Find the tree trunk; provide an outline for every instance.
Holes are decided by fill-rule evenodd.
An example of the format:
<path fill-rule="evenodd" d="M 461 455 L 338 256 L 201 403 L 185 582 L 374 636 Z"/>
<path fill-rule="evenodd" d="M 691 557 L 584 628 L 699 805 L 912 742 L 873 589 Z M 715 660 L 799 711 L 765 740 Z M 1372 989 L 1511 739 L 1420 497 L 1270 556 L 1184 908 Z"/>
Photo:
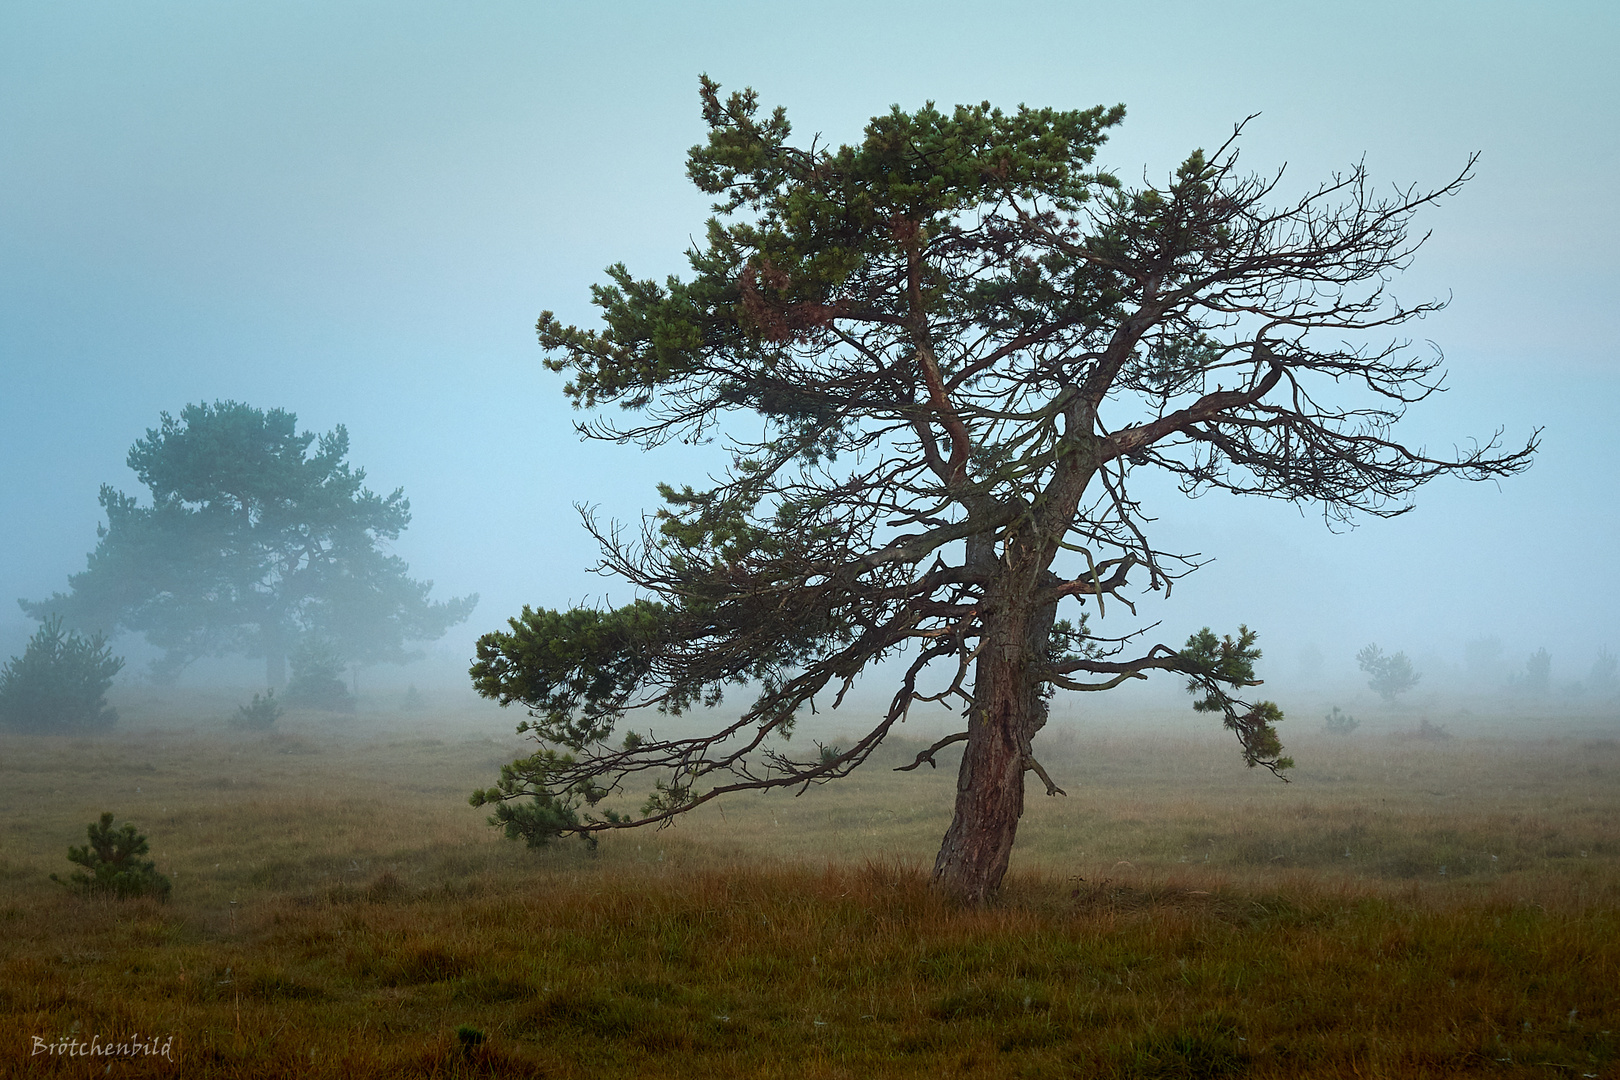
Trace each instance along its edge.
<path fill-rule="evenodd" d="M 989 633 L 975 668 L 974 702 L 969 717 L 967 746 L 960 766 L 954 817 L 942 843 L 933 872 L 934 883 L 956 899 L 975 904 L 987 902 L 999 888 L 1005 874 L 1024 805 L 1024 781 L 1030 740 L 1046 721 L 1046 702 L 1028 667 L 1031 659 L 1043 655 L 1057 606 L 1053 604 L 1044 609 L 1001 620 L 1000 632 Z"/>
<path fill-rule="evenodd" d="M 969 903 L 984 903 L 997 891 L 1006 871 L 1024 803 L 1024 763 L 1017 736 L 1020 718 L 1014 702 L 997 693 L 993 699 L 976 701 L 969 719 L 969 736 L 959 771 L 954 818 L 944 838 L 933 872 L 934 882 L 952 896 Z"/>

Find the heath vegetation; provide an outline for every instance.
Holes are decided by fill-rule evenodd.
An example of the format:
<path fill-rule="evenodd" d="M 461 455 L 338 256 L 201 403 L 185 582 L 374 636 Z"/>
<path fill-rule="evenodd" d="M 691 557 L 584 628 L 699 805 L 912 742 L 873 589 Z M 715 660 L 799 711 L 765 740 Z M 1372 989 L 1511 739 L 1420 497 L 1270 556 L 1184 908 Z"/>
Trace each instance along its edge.
<path fill-rule="evenodd" d="M 1068 797 L 1032 799 L 1007 880 L 993 905 L 960 906 L 928 886 L 928 862 L 951 818 L 956 777 L 945 752 L 939 769 L 894 773 L 931 740 L 925 729 L 839 785 L 714 799 L 673 826 L 533 849 L 503 839 L 464 793 L 515 751 L 503 716 L 433 707 L 407 721 L 393 698 L 337 729 L 292 710 L 268 733 L 235 728 L 205 693 L 187 710 L 172 692 L 163 708 L 128 700 L 118 738 L 0 736 L 0 803 L 8 829 L 0 873 L 0 1055 L 21 1063 L 31 1039 L 174 1034 L 178 1063 L 150 1057 L 114 1063 L 119 1076 L 815 1076 L 1494 1076 L 1609 1075 L 1620 1059 L 1620 1008 L 1612 991 L 1620 957 L 1620 747 L 1613 718 L 1540 719 L 1512 737 L 1412 740 L 1364 728 L 1351 740 L 1300 730 L 1290 785 L 1244 767 L 1219 734 L 1144 716 L 1145 735 L 1054 717 L 1047 754 L 1069 776 Z M 51 881 L 67 846 L 106 803 L 140 827 L 171 900 L 79 898 Z M 40 1054 L 23 1066 L 29 1076 L 102 1076 L 106 1065 Z M 842 736 L 831 728 L 803 733 L 836 753 Z"/>

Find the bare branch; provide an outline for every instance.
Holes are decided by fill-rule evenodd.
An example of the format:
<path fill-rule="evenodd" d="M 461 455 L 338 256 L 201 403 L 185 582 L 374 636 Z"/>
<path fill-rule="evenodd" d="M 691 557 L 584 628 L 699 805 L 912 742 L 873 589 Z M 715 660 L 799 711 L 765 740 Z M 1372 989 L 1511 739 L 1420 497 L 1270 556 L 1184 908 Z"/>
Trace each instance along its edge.
<path fill-rule="evenodd" d="M 908 765 L 897 767 L 894 771 L 910 771 L 915 769 L 925 762 L 932 768 L 938 767 L 933 755 L 943 748 L 952 744 L 966 741 L 969 737 L 969 733 L 965 731 L 943 738 L 925 750 L 919 752 L 914 761 Z"/>

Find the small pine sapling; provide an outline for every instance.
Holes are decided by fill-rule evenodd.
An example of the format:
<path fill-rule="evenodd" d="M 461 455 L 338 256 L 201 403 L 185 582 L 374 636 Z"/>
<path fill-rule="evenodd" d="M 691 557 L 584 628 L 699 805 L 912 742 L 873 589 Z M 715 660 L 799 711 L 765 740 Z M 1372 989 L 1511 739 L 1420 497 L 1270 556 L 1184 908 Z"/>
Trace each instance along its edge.
<path fill-rule="evenodd" d="M 253 730 L 268 730 L 283 713 L 281 706 L 275 701 L 273 689 L 267 689 L 263 697 L 255 692 L 251 704 L 239 706 L 237 715 L 233 721 L 236 725 Z"/>
<path fill-rule="evenodd" d="M 119 899 L 153 896 L 161 900 L 168 899 L 172 886 L 168 878 L 156 872 L 155 862 L 140 860 L 149 850 L 148 838 L 139 834 L 132 823 L 127 823 L 120 829 L 113 829 L 114 813 L 104 811 L 99 822 L 87 826 L 88 844 L 83 847 L 69 847 L 68 859 L 86 869 L 74 873 L 66 880 L 53 873 L 51 879 L 80 892 L 85 896 L 106 895 Z"/>
<path fill-rule="evenodd" d="M 1349 735 L 1360 725 L 1360 721 L 1348 714 L 1341 711 L 1338 706 L 1333 706 L 1331 713 L 1325 716 L 1325 729 L 1328 733 L 1338 735 Z"/>
<path fill-rule="evenodd" d="M 456 1028 L 455 1033 L 462 1058 L 469 1061 L 473 1058 L 478 1050 L 486 1042 L 486 1034 L 480 1029 L 467 1025 L 463 1025 Z"/>

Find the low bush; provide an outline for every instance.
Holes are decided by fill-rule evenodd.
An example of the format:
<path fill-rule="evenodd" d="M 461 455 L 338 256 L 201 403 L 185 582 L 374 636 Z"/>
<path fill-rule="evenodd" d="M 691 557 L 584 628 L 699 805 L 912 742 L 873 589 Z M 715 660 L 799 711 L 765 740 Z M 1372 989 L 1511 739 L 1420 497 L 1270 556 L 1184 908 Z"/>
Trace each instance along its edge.
<path fill-rule="evenodd" d="M 1347 713 L 1343 713 L 1338 706 L 1333 706 L 1331 713 L 1325 716 L 1325 729 L 1328 733 L 1338 735 L 1349 735 L 1360 725 L 1360 721 Z"/>
<path fill-rule="evenodd" d="M 319 641 L 306 641 L 289 659 L 291 674 L 283 701 L 291 707 L 317 709 L 336 712 L 353 712 L 355 703 L 341 676 L 345 663 L 335 649 Z"/>
<path fill-rule="evenodd" d="M 283 713 L 281 706 L 275 702 L 273 689 L 268 689 L 263 697 L 255 692 L 251 704 L 238 707 L 238 712 L 233 722 L 240 726 L 255 730 L 268 730 Z"/>
<path fill-rule="evenodd" d="M 88 825 L 88 844 L 83 847 L 69 847 L 68 859 L 84 868 L 65 880 L 53 873 L 50 878 L 88 896 L 102 895 L 122 899 L 149 896 L 167 900 L 172 887 L 168 878 L 156 872 L 155 862 L 140 860 L 149 850 L 148 838 L 139 834 L 132 823 L 127 823 L 120 829 L 113 829 L 114 813 L 104 811 L 99 822 Z"/>

